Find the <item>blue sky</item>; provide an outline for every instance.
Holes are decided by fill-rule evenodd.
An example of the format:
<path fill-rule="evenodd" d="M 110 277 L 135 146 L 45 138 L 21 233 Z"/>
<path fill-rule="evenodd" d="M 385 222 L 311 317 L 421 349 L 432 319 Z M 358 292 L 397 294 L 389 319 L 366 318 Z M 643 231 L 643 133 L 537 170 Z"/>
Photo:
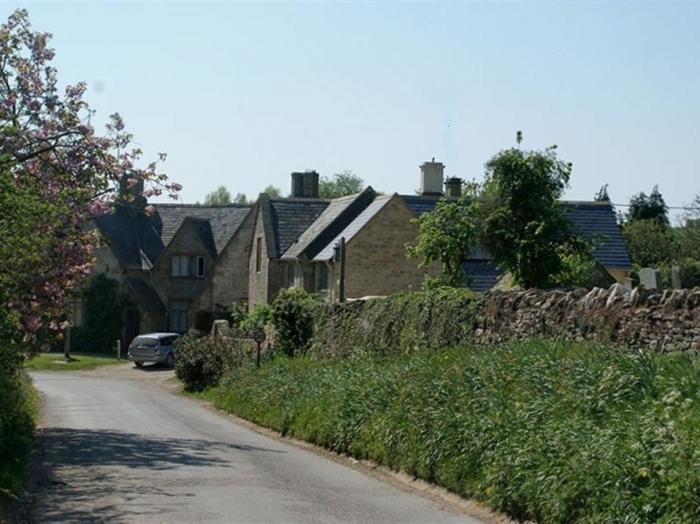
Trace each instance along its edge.
<path fill-rule="evenodd" d="M 663 2 L 518 2 L 375 4 L 102 3 L 3 2 L 3 19 L 15 7 L 27 7 L 35 29 L 52 32 L 62 82 L 86 81 L 90 88 L 88 99 L 102 117 L 118 110 L 146 153 L 167 152 L 166 172 L 183 186 L 182 199 L 194 202 L 219 185 L 254 196 L 269 182 L 288 191 L 290 171 L 316 168 L 323 176 L 349 168 L 378 190 L 411 193 L 418 187 L 418 164 L 433 157 L 446 163 L 448 175 L 481 179 L 485 162 L 495 153 L 514 144 L 516 129 L 524 132 L 526 148 L 540 148 L 556 143 L 561 157 L 575 165 L 568 199 L 588 199 L 606 182 L 614 201 L 626 202 L 631 194 L 658 184 L 668 204 L 684 205 L 700 188 L 700 4 Z"/>

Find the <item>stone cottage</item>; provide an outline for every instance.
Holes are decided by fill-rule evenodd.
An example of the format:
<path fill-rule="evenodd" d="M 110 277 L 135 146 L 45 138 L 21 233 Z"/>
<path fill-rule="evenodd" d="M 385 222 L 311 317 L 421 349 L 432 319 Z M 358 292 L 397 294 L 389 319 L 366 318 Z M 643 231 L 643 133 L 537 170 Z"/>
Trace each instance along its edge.
<path fill-rule="evenodd" d="M 249 272 L 249 297 L 251 305 L 272 302 L 281 288 L 297 286 L 331 301 L 338 300 L 340 284 L 340 266 L 337 248 L 343 238 L 345 242 L 345 297 L 350 299 L 374 295 L 385 295 L 418 289 L 427 274 L 438 274 L 439 267 L 419 268 L 417 262 L 406 258 L 406 246 L 416 241 L 420 229 L 414 218 L 434 209 L 441 199 L 459 198 L 462 182 L 459 178 L 444 178 L 444 165 L 433 160 L 421 165 L 420 189 L 417 195 L 379 195 L 370 187 L 358 194 L 332 200 L 318 199 L 318 173 L 312 172 L 292 173 L 292 194 L 291 198 L 271 199 L 263 193 L 253 211 L 255 226 L 251 241 Z M 631 263 L 618 228 L 614 210 L 608 202 L 562 202 L 562 208 L 572 222 L 574 232 L 587 237 L 597 237 L 598 241 L 594 254 L 596 260 L 616 281 L 623 281 L 631 272 Z M 493 287 L 502 275 L 487 253 L 476 248 L 463 266 L 470 279 L 469 287 L 477 291 L 485 291 Z"/>
<path fill-rule="evenodd" d="M 198 311 L 214 312 L 229 308 L 233 302 L 246 302 L 248 292 L 248 266 L 250 239 L 253 224 L 250 218 L 250 205 L 205 206 L 182 204 L 158 204 L 153 215 L 148 217 L 144 210 L 147 201 L 137 193 L 134 197 L 120 199 L 113 213 L 96 217 L 93 224 L 103 238 L 103 245 L 97 250 L 95 272 L 103 273 L 121 283 L 122 290 L 130 299 L 132 306 L 126 311 L 123 342 L 128 343 L 139 333 L 158 331 L 185 332 L 191 326 Z M 78 300 L 73 324 L 80 327 L 82 303 Z"/>

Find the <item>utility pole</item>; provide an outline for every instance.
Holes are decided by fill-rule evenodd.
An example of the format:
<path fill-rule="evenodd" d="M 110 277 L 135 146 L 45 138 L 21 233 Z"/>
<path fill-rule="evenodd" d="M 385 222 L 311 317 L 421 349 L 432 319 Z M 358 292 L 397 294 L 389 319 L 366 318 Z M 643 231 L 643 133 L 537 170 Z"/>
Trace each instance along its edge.
<path fill-rule="evenodd" d="M 346 264 L 346 244 L 345 239 L 343 236 L 334 248 L 334 255 L 335 261 L 339 263 L 340 268 L 339 273 L 338 298 L 338 302 L 342 303 L 345 302 L 345 286 Z"/>

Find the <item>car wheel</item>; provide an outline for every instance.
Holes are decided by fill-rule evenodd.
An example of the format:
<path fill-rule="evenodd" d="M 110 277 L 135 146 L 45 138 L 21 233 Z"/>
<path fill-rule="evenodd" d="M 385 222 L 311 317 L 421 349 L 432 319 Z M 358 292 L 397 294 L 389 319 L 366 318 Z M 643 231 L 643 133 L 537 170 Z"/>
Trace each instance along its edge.
<path fill-rule="evenodd" d="M 142 368 L 143 366 L 143 362 L 134 362 L 134 366 L 137 368 Z"/>
<path fill-rule="evenodd" d="M 166 367 L 171 368 L 175 367 L 174 366 L 174 355 L 171 353 L 169 353 L 166 358 L 165 363 Z"/>

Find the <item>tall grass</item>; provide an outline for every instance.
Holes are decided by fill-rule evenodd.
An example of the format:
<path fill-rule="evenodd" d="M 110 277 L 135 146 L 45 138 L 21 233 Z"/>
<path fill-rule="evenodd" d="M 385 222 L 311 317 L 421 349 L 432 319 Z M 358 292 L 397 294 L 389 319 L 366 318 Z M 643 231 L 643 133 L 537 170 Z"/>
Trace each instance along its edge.
<path fill-rule="evenodd" d="M 286 434 L 360 458 L 366 458 L 439 484 L 461 495 L 476 498 L 516 518 L 549 522 L 700 522 L 700 365 L 696 359 L 681 355 L 646 355 L 613 351 L 599 346 L 533 341 L 488 348 L 461 348 L 435 353 L 423 352 L 383 359 L 320 360 L 311 358 L 277 359 L 258 370 L 247 367 L 234 371 L 220 386 L 203 393 L 220 407 Z"/>

